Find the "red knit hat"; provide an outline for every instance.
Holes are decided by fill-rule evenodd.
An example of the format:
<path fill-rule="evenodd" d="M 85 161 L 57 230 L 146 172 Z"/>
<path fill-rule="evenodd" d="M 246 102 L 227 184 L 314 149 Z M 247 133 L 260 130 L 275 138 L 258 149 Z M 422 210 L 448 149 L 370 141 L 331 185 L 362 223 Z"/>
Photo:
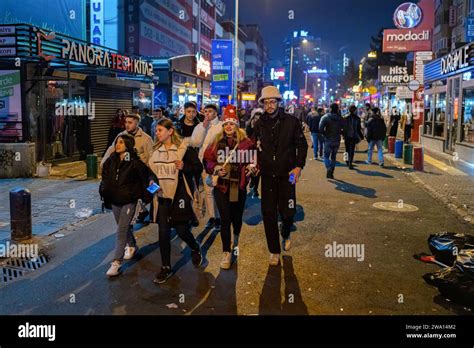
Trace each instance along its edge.
<path fill-rule="evenodd" d="M 239 121 L 236 110 L 235 106 L 231 105 L 228 105 L 224 110 L 222 121 L 224 123 L 231 122 L 239 126 Z"/>

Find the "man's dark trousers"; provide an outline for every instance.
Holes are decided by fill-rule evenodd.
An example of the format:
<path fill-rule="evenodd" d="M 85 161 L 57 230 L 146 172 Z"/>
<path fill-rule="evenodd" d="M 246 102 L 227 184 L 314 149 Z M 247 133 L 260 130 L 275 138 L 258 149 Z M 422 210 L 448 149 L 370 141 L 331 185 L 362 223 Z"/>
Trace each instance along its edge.
<path fill-rule="evenodd" d="M 270 253 L 275 254 L 280 254 L 281 250 L 278 223 L 278 213 L 282 222 L 282 236 L 285 240 L 289 237 L 291 228 L 293 224 L 296 211 L 296 193 L 295 186 L 289 182 L 289 176 L 284 177 L 262 176 L 261 188 L 262 198 L 261 204 L 265 233 Z"/>

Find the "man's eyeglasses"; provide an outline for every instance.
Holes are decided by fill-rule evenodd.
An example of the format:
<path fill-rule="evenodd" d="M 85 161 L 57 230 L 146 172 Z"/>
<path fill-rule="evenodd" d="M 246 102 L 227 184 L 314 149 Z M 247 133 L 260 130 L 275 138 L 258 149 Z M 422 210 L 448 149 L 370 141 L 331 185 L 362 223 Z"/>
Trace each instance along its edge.
<path fill-rule="evenodd" d="M 277 100 L 265 100 L 264 103 L 265 106 L 273 105 L 277 105 L 278 101 L 277 103 Z"/>

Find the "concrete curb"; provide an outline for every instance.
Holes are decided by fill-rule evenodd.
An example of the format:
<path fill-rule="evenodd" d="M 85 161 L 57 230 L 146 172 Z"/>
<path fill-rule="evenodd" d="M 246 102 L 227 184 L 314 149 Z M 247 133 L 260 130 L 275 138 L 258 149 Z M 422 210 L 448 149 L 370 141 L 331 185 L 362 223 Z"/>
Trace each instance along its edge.
<path fill-rule="evenodd" d="M 385 154 L 385 158 L 398 167 L 409 179 L 412 182 L 423 188 L 430 196 L 439 201 L 447 206 L 450 211 L 462 219 L 466 223 L 474 225 L 474 217 L 468 213 L 466 209 L 460 207 L 453 203 L 447 198 L 443 195 L 438 192 L 431 186 L 423 181 L 423 179 L 418 175 L 416 171 L 413 171 L 412 166 L 405 165 L 398 160 L 394 158 L 391 154 Z"/>

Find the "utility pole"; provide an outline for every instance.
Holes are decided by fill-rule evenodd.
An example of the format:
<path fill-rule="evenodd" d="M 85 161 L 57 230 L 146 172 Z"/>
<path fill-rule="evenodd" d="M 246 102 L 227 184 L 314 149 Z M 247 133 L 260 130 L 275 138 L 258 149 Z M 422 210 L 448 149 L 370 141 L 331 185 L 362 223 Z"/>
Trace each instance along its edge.
<path fill-rule="evenodd" d="M 239 0 L 235 0 L 235 24 L 234 41 L 235 39 L 234 46 L 234 50 L 235 54 L 234 59 L 234 67 L 233 72 L 234 70 L 233 90 L 234 106 L 237 107 L 238 105 L 238 92 L 237 87 L 238 89 L 237 78 L 237 71 L 239 67 L 239 56 L 238 51 L 239 47 L 238 43 L 239 37 L 238 33 L 239 29 Z"/>

